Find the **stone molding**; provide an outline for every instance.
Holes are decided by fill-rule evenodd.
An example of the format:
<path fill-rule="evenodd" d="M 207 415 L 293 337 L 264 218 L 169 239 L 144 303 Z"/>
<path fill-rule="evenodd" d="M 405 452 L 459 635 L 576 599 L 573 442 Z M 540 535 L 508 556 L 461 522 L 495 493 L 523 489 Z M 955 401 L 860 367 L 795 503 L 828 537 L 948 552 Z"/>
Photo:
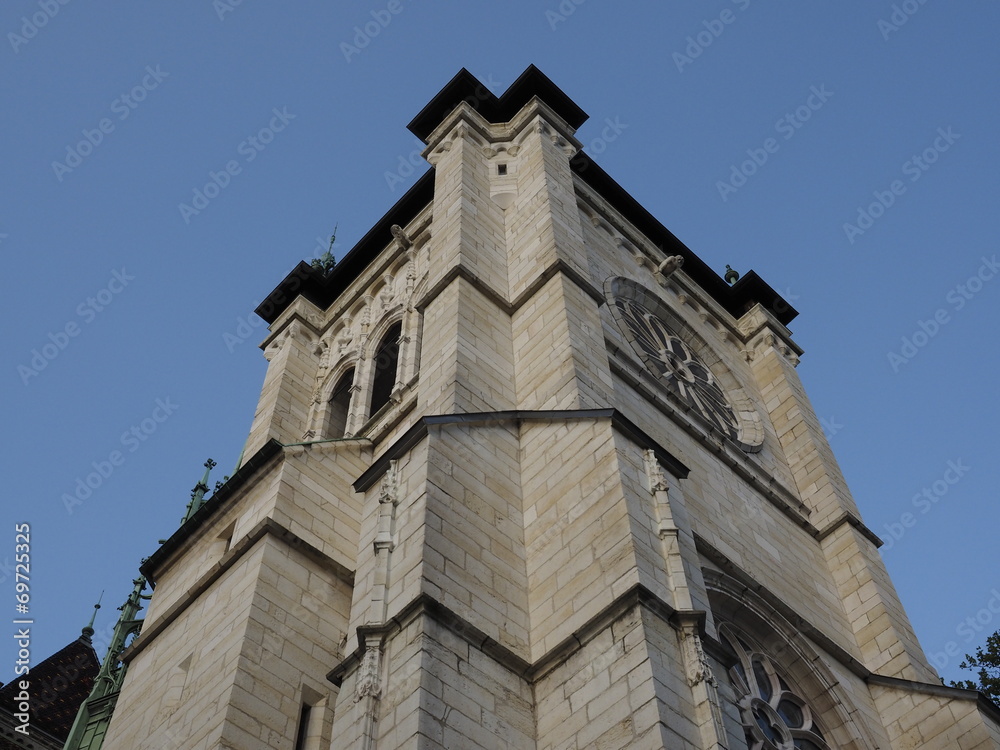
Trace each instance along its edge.
<path fill-rule="evenodd" d="M 355 492 L 364 492 L 375 484 L 388 469 L 390 462 L 401 457 L 426 437 L 431 426 L 468 425 L 510 423 L 518 424 L 527 421 L 560 422 L 586 420 L 609 420 L 613 427 L 643 448 L 652 449 L 664 468 L 679 479 L 687 478 L 689 469 L 651 437 L 616 409 L 604 409 L 534 411 L 530 410 L 517 410 L 436 415 L 422 417 L 381 454 L 372 464 L 353 484 Z"/>
<path fill-rule="evenodd" d="M 705 632 L 706 613 L 699 611 L 679 612 L 643 585 L 637 583 L 594 615 L 576 631 L 534 662 L 529 662 L 487 635 L 464 618 L 426 593 L 420 594 L 385 623 L 377 626 L 361 626 L 357 628 L 358 647 L 329 672 L 327 678 L 339 688 L 344 680 L 364 665 L 369 644 L 376 642 L 385 643 L 419 617 L 426 616 L 447 629 L 512 673 L 531 683 L 541 680 L 581 650 L 595 637 L 637 607 L 641 607 L 679 631 L 685 625 L 696 627 L 706 652 L 728 665 L 735 661 L 735 655 Z"/>
<path fill-rule="evenodd" d="M 182 597 L 153 623 L 144 628 L 141 634 L 121 655 L 121 660 L 127 664 L 146 648 L 156 637 L 183 614 L 204 592 L 247 554 L 266 536 L 270 536 L 301 553 L 350 586 L 354 586 L 354 571 L 348 569 L 273 519 L 265 518 L 243 537 L 214 565 L 205 572 L 185 593 Z"/>

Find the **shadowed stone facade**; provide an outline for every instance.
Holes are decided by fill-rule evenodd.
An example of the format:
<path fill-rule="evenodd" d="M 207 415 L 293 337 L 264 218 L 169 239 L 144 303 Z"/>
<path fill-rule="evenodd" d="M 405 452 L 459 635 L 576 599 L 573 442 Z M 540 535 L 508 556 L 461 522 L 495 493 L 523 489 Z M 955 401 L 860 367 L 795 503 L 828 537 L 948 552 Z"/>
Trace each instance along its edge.
<path fill-rule="evenodd" d="M 329 274 L 301 263 L 257 310 L 271 328 L 262 346 L 269 365 L 241 469 L 142 566 L 156 588 L 141 635 L 124 655 L 130 667 L 105 744 L 113 750 L 196 748 L 317 750 L 331 748 L 508 748 L 522 750 L 649 748 L 1000 748 L 997 708 L 973 692 L 943 687 L 921 650 L 878 553 L 879 540 L 863 523 L 795 370 L 801 351 L 786 326 L 797 313 L 752 271 L 730 287 L 583 154 L 574 134 L 587 116 L 536 69 L 530 67 L 499 100 L 464 70 L 409 124 L 432 168 Z"/>

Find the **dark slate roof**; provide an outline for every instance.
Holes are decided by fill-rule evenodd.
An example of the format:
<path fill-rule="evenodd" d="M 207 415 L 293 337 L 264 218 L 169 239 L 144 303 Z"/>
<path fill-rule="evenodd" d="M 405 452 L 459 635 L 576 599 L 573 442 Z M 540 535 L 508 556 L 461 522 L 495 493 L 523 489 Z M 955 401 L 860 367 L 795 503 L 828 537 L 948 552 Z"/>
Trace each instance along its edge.
<path fill-rule="evenodd" d="M 754 272 L 750 271 L 731 286 L 646 210 L 582 151 L 571 160 L 571 168 L 629 221 L 669 255 L 680 254 L 685 260 L 684 271 L 725 309 L 737 318 L 758 302 L 770 310 L 781 323 L 786 325 L 797 316 L 798 312 Z M 433 200 L 434 169 L 429 169 L 343 258 L 328 276 L 304 262 L 300 263 L 254 311 L 270 325 L 300 295 L 325 310 L 392 240 L 390 228 L 394 223 L 404 227 Z M 532 97 L 538 96 L 575 130 L 586 121 L 588 115 L 534 66 L 530 66 L 499 98 L 463 68 L 421 111 L 407 127 L 423 141 L 454 108 L 464 100 L 490 122 L 508 122 Z"/>
<path fill-rule="evenodd" d="M 100 667 L 100 663 L 91 644 L 82 638 L 78 638 L 54 654 L 31 668 L 28 676 L 32 698 L 32 727 L 42 730 L 62 740 L 68 736 L 79 707 L 89 695 Z M 15 677 L 0 689 L 0 711 L 9 715 L 14 714 L 19 678 Z"/>

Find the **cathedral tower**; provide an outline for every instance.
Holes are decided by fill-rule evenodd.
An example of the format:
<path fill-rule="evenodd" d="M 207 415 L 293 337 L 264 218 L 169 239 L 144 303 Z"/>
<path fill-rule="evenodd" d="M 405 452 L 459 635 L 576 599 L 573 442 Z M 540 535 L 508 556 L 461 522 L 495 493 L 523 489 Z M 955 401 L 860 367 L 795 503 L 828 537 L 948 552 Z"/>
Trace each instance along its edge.
<path fill-rule="evenodd" d="M 926 660 L 878 554 L 879 540 L 863 523 L 795 370 L 801 351 L 786 328 L 797 312 L 752 271 L 731 284 L 713 272 L 582 152 L 574 134 L 587 115 L 533 66 L 498 99 L 463 70 L 409 123 L 432 167 L 334 268 L 300 263 L 256 311 L 271 325 L 262 347 L 269 366 L 241 465 L 141 567 L 155 589 L 141 634 L 121 656 L 129 668 L 104 745 L 113 750 L 155 749 L 556 748 L 1000 748 L 997 708 L 975 693 L 944 687 Z"/>

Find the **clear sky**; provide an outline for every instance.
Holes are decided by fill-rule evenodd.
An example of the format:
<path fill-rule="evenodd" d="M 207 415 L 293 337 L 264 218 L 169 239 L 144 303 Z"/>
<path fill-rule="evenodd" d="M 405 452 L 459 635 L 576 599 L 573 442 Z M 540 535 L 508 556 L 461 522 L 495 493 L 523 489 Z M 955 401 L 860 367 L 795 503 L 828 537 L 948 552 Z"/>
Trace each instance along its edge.
<path fill-rule="evenodd" d="M 998 168 L 998 5 L 992 2 L 724 0 L 666 3 L 590 0 L 437 3 L 395 0 L 355 3 L 199 0 L 171 3 L 10 0 L 0 12 L 0 155 L 4 187 L 0 215 L 5 365 L 1 371 L 4 495 L 0 541 L 0 602 L 13 613 L 15 523 L 31 524 L 31 605 L 35 656 L 44 657 L 78 635 L 102 589 L 107 591 L 96 629 L 106 634 L 142 559 L 176 528 L 206 458 L 218 460 L 213 482 L 232 470 L 248 432 L 266 365 L 258 346 L 265 332 L 251 311 L 300 260 L 315 257 L 338 224 L 337 256 L 343 255 L 426 169 L 405 125 L 462 66 L 500 93 L 532 62 L 591 115 L 577 134 L 603 168 L 714 269 L 755 270 L 801 312 L 791 326 L 805 354 L 798 368 L 868 525 L 887 541 L 881 552 L 927 652 L 969 652 L 1000 624 L 997 505 L 1000 484 L 997 323 L 1000 300 L 996 211 Z M 11 678 L 16 651 L 10 639 L 0 645 L 0 680 Z M 944 677 L 959 678 L 958 657 L 939 657 Z"/>

